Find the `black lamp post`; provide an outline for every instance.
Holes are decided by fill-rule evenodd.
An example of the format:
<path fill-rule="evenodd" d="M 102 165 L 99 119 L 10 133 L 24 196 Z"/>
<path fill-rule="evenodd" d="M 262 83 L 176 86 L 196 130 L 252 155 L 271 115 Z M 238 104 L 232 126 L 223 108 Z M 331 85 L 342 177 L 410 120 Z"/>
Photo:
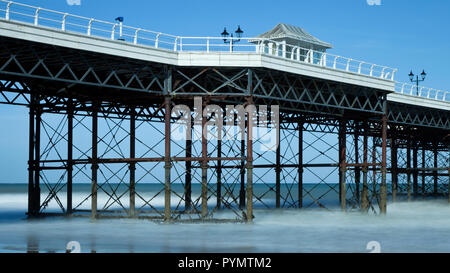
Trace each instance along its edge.
<path fill-rule="evenodd" d="M 238 39 L 234 39 L 233 41 L 233 34 L 230 35 L 227 31 L 225 27 L 224 30 L 221 34 L 221 35 L 224 39 L 224 43 L 228 43 L 228 39 L 230 36 L 230 43 L 235 43 L 240 42 L 240 38 L 241 39 L 244 32 L 244 30 L 243 32 L 238 24 L 238 27 L 236 31 L 235 30 L 235 34 Z"/>
<path fill-rule="evenodd" d="M 420 82 L 424 81 L 427 75 L 425 71 L 423 70 L 424 71 L 420 74 L 421 78 L 422 79 L 419 79 L 419 75 L 416 75 L 411 71 L 409 74 L 410 81 L 416 84 L 416 95 L 419 96 L 419 82 Z M 415 79 L 413 78 L 416 77 Z"/>

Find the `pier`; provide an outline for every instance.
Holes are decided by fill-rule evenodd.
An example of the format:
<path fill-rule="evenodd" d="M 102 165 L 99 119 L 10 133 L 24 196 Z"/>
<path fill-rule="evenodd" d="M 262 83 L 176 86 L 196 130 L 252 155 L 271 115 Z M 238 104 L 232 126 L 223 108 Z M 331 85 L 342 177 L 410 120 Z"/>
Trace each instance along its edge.
<path fill-rule="evenodd" d="M 251 222 L 257 216 L 257 209 L 332 209 L 326 197 L 333 194 L 339 198 L 338 209 L 346 211 L 356 210 L 379 214 L 388 213 L 386 203 L 438 195 L 450 199 L 450 92 L 395 82 L 396 69 L 328 53 L 332 45 L 322 41 L 298 27 L 282 24 L 257 37 L 206 37 L 182 37 L 69 14 L 2 0 L 0 6 L 0 103 L 29 108 L 28 217 L 63 216 L 101 218 L 139 218 L 170 222 L 180 221 Z M 256 106 L 237 118 L 243 126 L 238 138 L 227 137 L 226 124 L 236 124 L 217 115 L 205 115 L 203 110 L 216 105 L 225 113 L 232 107 Z M 275 150 L 264 136 L 253 137 L 254 127 L 262 121 L 256 113 L 260 106 L 268 106 L 264 123 L 271 133 L 275 128 L 277 143 Z M 78 203 L 73 200 L 74 184 L 91 184 L 91 193 Z M 225 137 L 210 140 L 201 131 L 211 121 L 222 122 L 214 132 Z M 173 131 L 179 129 L 179 120 L 188 118 L 191 122 L 183 131 L 187 136 L 181 140 L 173 138 Z M 159 189 L 155 195 L 144 195 L 139 189 L 143 183 L 154 183 Z M 180 114 L 178 105 L 187 106 L 189 113 Z M 48 210 L 49 204 L 56 204 L 58 211 Z M 314 184 L 304 179 L 306 175 L 315 179 Z M 193 194 L 193 188 L 199 186 L 200 194 Z M 228 217 L 215 217 L 224 211 Z M 333 182 L 328 178 L 334 175 L 339 177 Z"/>

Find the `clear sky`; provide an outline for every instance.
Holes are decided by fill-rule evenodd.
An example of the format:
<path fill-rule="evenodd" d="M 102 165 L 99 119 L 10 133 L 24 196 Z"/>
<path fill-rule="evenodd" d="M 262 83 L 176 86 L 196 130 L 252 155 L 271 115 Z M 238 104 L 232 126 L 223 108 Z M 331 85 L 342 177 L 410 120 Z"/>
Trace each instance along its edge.
<path fill-rule="evenodd" d="M 436 0 L 421 1 L 417 0 L 381 0 L 381 5 L 368 5 L 367 0 L 281 0 L 273 1 L 263 0 L 254 1 L 175 0 L 166 1 L 140 0 L 81 0 L 81 5 L 68 5 L 67 0 L 22 0 L 18 2 L 94 18 L 111 21 L 118 16 L 124 16 L 126 25 L 134 26 L 181 36 L 219 36 L 224 27 L 233 31 L 239 24 L 245 32 L 245 36 L 254 36 L 269 30 L 277 24 L 282 22 L 302 27 L 315 36 L 334 45 L 331 53 L 382 65 L 398 68 L 397 81 L 409 81 L 407 75 L 411 69 L 416 73 L 424 69 L 429 74 L 424 85 L 435 88 L 450 90 L 449 48 L 450 42 L 450 1 Z M 0 178 L 0 182 L 26 181 L 27 139 L 27 109 L 0 105 L 0 112 Z"/>

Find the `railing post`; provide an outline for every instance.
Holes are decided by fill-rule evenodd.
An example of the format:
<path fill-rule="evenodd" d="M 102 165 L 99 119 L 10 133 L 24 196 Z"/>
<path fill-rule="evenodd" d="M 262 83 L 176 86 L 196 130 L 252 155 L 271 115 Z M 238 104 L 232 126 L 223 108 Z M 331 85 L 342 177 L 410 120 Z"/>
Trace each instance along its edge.
<path fill-rule="evenodd" d="M 387 68 L 383 67 L 380 78 L 384 78 L 385 70 Z"/>
<path fill-rule="evenodd" d="M 362 66 L 364 63 L 362 62 L 361 61 L 358 67 L 358 74 L 361 74 Z"/>
<path fill-rule="evenodd" d="M 392 72 L 391 80 L 394 81 L 395 75 L 395 73 L 398 71 L 395 69 L 393 69 Z"/>
<path fill-rule="evenodd" d="M 34 24 L 36 27 L 38 24 L 39 13 L 41 9 L 42 8 L 37 8 L 35 13 Z"/>
<path fill-rule="evenodd" d="M 207 37 L 207 47 L 206 50 L 208 54 L 210 50 L 210 39 L 211 38 Z"/>
<path fill-rule="evenodd" d="M 68 15 L 66 12 L 63 17 L 62 24 L 62 28 L 61 26 L 62 31 L 65 31 L 66 29 L 66 19 Z"/>
<path fill-rule="evenodd" d="M 94 20 L 95 19 L 90 19 L 89 24 L 88 22 L 88 26 L 87 35 L 90 36 L 91 34 L 92 24 Z"/>
<path fill-rule="evenodd" d="M 347 60 L 346 71 L 349 72 L 350 65 L 351 59 L 349 59 Z"/>
<path fill-rule="evenodd" d="M 338 56 L 335 56 L 333 65 L 333 69 L 336 69 Z"/>
<path fill-rule="evenodd" d="M 180 37 L 180 52 L 184 51 L 183 50 L 183 39 L 184 38 Z"/>
<path fill-rule="evenodd" d="M 177 51 L 178 43 L 178 37 L 176 37 L 174 43 L 174 49 L 172 50 Z"/>
<path fill-rule="evenodd" d="M 10 7 L 12 4 L 11 0 L 10 2 L 8 2 L 6 9 L 5 19 L 8 20 L 10 19 Z"/>
<path fill-rule="evenodd" d="M 233 51 L 233 40 L 234 39 L 230 38 L 230 53 L 234 52 Z"/>
<path fill-rule="evenodd" d="M 155 44 L 155 48 L 158 48 L 159 44 L 159 38 L 161 34 L 162 33 L 158 33 L 156 37 Z"/>
<path fill-rule="evenodd" d="M 115 32 L 117 25 L 118 24 L 114 24 L 112 29 L 111 36 L 111 40 L 114 40 L 115 38 Z"/>
<path fill-rule="evenodd" d="M 137 44 L 138 40 L 138 34 L 141 29 L 137 29 L 135 32 L 134 39 L 133 43 L 136 44 Z"/>
<path fill-rule="evenodd" d="M 368 75 L 373 76 L 373 70 L 375 65 L 373 64 L 372 63 L 370 70 L 370 74 Z"/>

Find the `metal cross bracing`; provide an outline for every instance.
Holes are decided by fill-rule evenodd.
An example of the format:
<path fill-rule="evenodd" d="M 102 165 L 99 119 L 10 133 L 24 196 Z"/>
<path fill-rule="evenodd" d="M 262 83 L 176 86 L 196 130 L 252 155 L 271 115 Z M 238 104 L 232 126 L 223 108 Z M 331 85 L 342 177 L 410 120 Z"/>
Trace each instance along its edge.
<path fill-rule="evenodd" d="M 4 38 L 0 38 L 1 51 L 0 58 L 0 72 L 4 79 L 32 81 L 51 96 L 78 87 L 77 93 L 88 98 L 101 89 L 101 96 L 106 99 L 113 100 L 127 92 L 138 101 L 156 95 L 164 94 L 164 65 L 65 48 Z M 254 86 L 253 95 L 255 103 L 269 105 L 275 104 L 285 111 L 301 109 L 313 113 L 341 116 L 343 110 L 378 114 L 383 114 L 382 97 L 386 95 L 385 91 L 353 85 L 328 81 L 267 69 L 253 69 L 252 85 Z M 172 94 L 178 96 L 208 95 L 247 96 L 248 68 L 180 67 L 171 67 L 173 82 Z M 389 120 L 407 124 L 450 127 L 446 111 L 432 110 L 425 114 L 420 109 L 411 110 L 409 105 L 390 103 Z M 2 89 L 4 93 L 14 86 L 6 86 Z M 238 97 L 230 100 L 239 100 Z"/>
<path fill-rule="evenodd" d="M 249 221 L 253 218 L 253 208 L 304 208 L 319 207 L 331 209 L 338 207 L 344 210 L 359 209 L 385 213 L 388 190 L 393 199 L 404 192 L 404 173 L 410 174 L 410 192 L 418 172 L 424 176 L 426 191 L 430 191 L 431 182 L 438 193 L 445 193 L 448 170 L 448 112 L 387 102 L 387 91 L 329 81 L 262 68 L 222 67 L 186 67 L 170 66 L 34 43 L 24 43 L 19 40 L 0 38 L 0 103 L 30 106 L 29 215 L 64 214 L 98 217 L 139 217 L 170 221 L 218 220 Z M 221 106 L 242 104 L 279 105 L 280 115 L 279 147 L 275 152 L 256 149 L 268 145 L 263 139 L 249 139 L 248 121 L 243 140 L 208 141 L 199 136 L 198 128 L 208 119 L 202 118 L 192 129 L 193 141 L 179 141 L 170 138 L 177 117 L 169 115 L 174 105 L 184 104 L 193 109 L 194 96 L 201 96 L 204 102 Z M 430 141 L 437 144 L 437 167 L 415 168 L 401 165 L 405 142 L 415 136 L 410 146 L 426 147 L 425 158 L 433 151 Z M 87 196 L 74 195 L 73 185 L 84 184 L 91 193 Z M 399 149 L 389 149 L 393 142 Z M 388 171 L 393 182 L 388 185 Z M 416 162 L 412 157 L 409 164 Z"/>
<path fill-rule="evenodd" d="M 448 140 L 443 139 L 442 133 L 432 131 L 424 132 L 418 131 L 413 128 L 402 128 L 406 134 L 399 139 L 395 137 L 399 130 L 398 127 L 393 130 L 393 137 L 391 140 L 391 170 L 393 182 L 396 181 L 397 186 L 392 188 L 393 193 L 393 197 L 399 195 L 409 200 L 413 198 L 432 196 L 447 196 L 449 191 L 448 174 L 449 159 Z"/>
<path fill-rule="evenodd" d="M 56 212 L 47 209 L 53 205 L 60 210 L 57 214 L 93 214 L 97 217 L 138 217 L 154 219 L 166 219 L 159 197 L 165 193 L 166 185 L 163 177 L 156 175 L 163 173 L 165 130 L 162 125 L 165 118 L 165 102 L 144 107 L 118 104 L 114 102 L 98 102 L 80 101 L 70 98 L 37 95 L 32 92 L 30 105 L 34 137 L 30 152 L 30 178 L 31 214 L 46 215 Z M 359 209 L 377 211 L 380 203 L 380 147 L 382 143 L 380 136 L 381 129 L 380 121 L 375 118 L 360 121 L 348 115 L 345 119 L 329 116 L 312 116 L 307 110 L 304 114 L 282 113 L 279 133 L 280 145 L 276 152 L 254 152 L 254 185 L 252 202 L 256 208 L 272 208 L 320 207 L 331 209 L 337 205 L 344 209 Z M 212 218 L 214 213 L 226 208 L 232 212 L 233 220 L 245 220 L 246 183 L 247 165 L 245 141 L 224 141 L 207 144 L 208 167 L 206 190 L 206 197 L 200 195 L 193 196 L 192 187 L 201 185 L 203 146 L 197 135 L 197 140 L 181 144 L 171 140 L 171 194 L 177 201 L 170 205 L 170 218 L 174 220 L 192 220 Z M 73 200 L 71 185 L 95 181 L 90 195 Z M 405 128 L 398 125 L 395 129 L 398 144 L 413 131 L 420 132 L 425 136 L 426 132 L 415 127 Z M 137 190 L 141 181 L 152 182 L 158 190 L 151 194 Z M 139 128 L 149 126 L 160 134 L 149 139 L 146 135 L 139 135 Z M 442 151 L 437 161 L 445 165 L 449 155 L 443 150 L 446 146 L 436 138 Z M 338 171 L 343 178 L 340 183 L 330 177 Z M 302 181 L 307 175 L 315 177 L 316 181 Z M 333 203 L 333 196 L 341 196 L 340 204 Z M 252 145 L 265 145 L 262 139 L 257 139 Z M 438 182 L 440 192 L 445 186 L 441 178 Z M 402 193 L 402 183 L 398 182 L 398 194 Z M 445 175 L 443 168 L 437 172 L 439 177 Z M 183 99 L 179 102 L 188 104 L 189 100 Z M 135 199 L 132 210 L 132 191 Z M 345 150 L 345 157 L 337 155 Z M 203 205 L 206 198 L 206 215 Z M 133 139 L 135 149 L 130 148 Z M 92 146 L 87 144 L 92 137 Z M 204 97 L 213 101 L 214 97 Z M 198 129 L 192 132 L 198 135 Z M 398 166 L 397 173 L 402 172 Z"/>

